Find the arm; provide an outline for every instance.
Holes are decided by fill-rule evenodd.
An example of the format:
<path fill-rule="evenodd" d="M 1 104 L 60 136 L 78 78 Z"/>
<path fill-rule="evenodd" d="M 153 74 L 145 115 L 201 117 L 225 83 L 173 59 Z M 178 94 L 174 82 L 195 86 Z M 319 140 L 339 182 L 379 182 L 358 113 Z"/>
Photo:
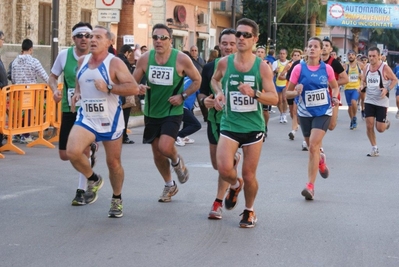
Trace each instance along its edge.
<path fill-rule="evenodd" d="M 49 83 L 48 82 L 49 77 L 41 64 L 39 60 L 36 59 L 35 64 L 35 69 L 36 75 L 40 77 L 45 83 Z"/>
<path fill-rule="evenodd" d="M 225 102 L 225 97 L 223 93 L 222 87 L 221 80 L 225 71 L 227 67 L 227 63 L 228 57 L 225 57 L 220 60 L 216 70 L 212 77 L 211 84 L 212 87 L 215 93 L 215 99 L 214 108 L 217 110 L 222 110 L 223 106 Z"/>
<path fill-rule="evenodd" d="M 118 57 L 113 57 L 110 63 L 110 77 L 113 83 L 113 87 L 111 91 L 112 94 L 123 96 L 137 95 L 139 92 L 138 85 L 131 74 L 125 63 Z M 95 85 L 97 90 L 108 93 L 107 85 L 103 79 L 95 79 Z M 75 91 L 76 93 L 76 88 Z"/>
<path fill-rule="evenodd" d="M 192 82 L 190 86 L 185 90 L 185 93 L 189 96 L 199 90 L 201 83 L 201 78 L 200 74 L 196 68 L 195 67 L 192 61 L 188 56 L 181 52 L 179 52 L 177 56 L 177 64 L 176 66 L 178 73 L 185 74 L 190 78 Z M 169 98 L 169 102 L 173 105 L 181 105 L 184 101 L 183 97 L 180 93 L 180 95 L 176 95 L 172 96 Z"/>
<path fill-rule="evenodd" d="M 62 95 L 61 91 L 58 90 L 58 76 L 52 73 L 51 73 L 49 78 L 48 79 L 48 83 L 53 93 L 53 98 L 56 103 L 57 103 L 62 100 Z"/>
<path fill-rule="evenodd" d="M 136 82 L 136 83 L 140 83 L 141 80 L 145 74 L 147 68 L 149 55 L 149 52 L 147 52 L 141 56 L 136 62 L 136 66 L 133 73 L 133 77 Z M 150 87 L 146 85 L 140 84 L 138 85 L 139 91 L 138 95 L 144 95 L 147 89 L 150 89 Z"/>
<path fill-rule="evenodd" d="M 71 109 L 70 107 L 71 112 L 76 112 L 76 104 L 81 98 L 80 86 L 78 80 L 76 76 L 75 86 L 75 90 L 74 94 L 71 99 Z M 84 57 L 83 55 L 82 57 L 80 57 L 78 61 L 78 65 L 76 69 L 78 71 L 83 63 Z"/>
<path fill-rule="evenodd" d="M 211 63 L 206 64 L 203 69 L 201 77 L 202 77 L 201 86 L 199 91 L 198 100 L 203 103 L 199 103 L 202 104 L 207 108 L 213 108 L 214 106 L 214 101 L 212 92 L 210 86 L 210 84 L 214 70 L 215 62 L 211 62 Z"/>
<path fill-rule="evenodd" d="M 0 60 L 0 88 L 2 88 L 8 85 L 7 74 L 4 66 L 2 62 Z"/>

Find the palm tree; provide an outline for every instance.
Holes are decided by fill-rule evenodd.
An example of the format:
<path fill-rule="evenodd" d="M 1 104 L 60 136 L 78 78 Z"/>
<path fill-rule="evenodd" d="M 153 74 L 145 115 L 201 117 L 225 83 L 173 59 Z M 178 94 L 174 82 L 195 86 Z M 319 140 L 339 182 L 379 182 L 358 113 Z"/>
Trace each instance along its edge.
<path fill-rule="evenodd" d="M 286 15 L 295 11 L 296 15 L 305 18 L 306 16 L 306 9 L 308 5 L 308 14 L 310 30 L 310 36 L 316 36 L 316 27 L 317 21 L 326 22 L 326 1 L 320 0 L 279 0 L 278 5 L 278 19 L 279 21 Z"/>

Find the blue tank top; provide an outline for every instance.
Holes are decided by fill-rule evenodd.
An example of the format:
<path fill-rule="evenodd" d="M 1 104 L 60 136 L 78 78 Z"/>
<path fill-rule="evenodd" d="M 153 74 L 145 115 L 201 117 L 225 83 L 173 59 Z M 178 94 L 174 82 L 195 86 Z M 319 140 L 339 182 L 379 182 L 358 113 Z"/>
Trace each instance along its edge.
<path fill-rule="evenodd" d="M 325 115 L 332 116 L 332 109 L 330 96 L 328 92 L 328 76 L 325 62 L 320 62 L 319 68 L 315 71 L 311 71 L 308 67 L 305 62 L 301 62 L 301 73 L 297 84 L 303 84 L 303 90 L 301 94 L 297 99 L 298 111 L 298 116 L 305 117 L 312 117 L 321 116 Z"/>

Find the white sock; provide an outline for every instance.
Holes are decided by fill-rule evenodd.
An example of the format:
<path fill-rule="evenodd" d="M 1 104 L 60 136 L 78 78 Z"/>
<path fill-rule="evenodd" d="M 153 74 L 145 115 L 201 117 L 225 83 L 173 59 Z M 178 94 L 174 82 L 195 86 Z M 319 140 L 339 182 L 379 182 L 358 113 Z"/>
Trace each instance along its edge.
<path fill-rule="evenodd" d="M 240 185 L 240 183 L 238 179 L 237 180 L 237 181 L 235 185 L 231 185 L 230 188 L 235 189 L 237 189 Z"/>
<path fill-rule="evenodd" d="M 81 173 L 79 173 L 79 177 L 78 181 L 79 179 L 78 189 L 81 189 L 86 191 L 87 187 L 87 178 Z"/>
<path fill-rule="evenodd" d="M 378 147 L 376 146 L 372 146 L 373 149 L 378 149 Z"/>
<path fill-rule="evenodd" d="M 250 211 L 254 211 L 253 207 L 250 208 L 246 207 L 245 208 L 245 209 Z"/>
<path fill-rule="evenodd" d="M 164 183 L 166 184 L 164 185 L 169 187 L 174 185 L 174 181 L 172 180 L 171 181 Z"/>

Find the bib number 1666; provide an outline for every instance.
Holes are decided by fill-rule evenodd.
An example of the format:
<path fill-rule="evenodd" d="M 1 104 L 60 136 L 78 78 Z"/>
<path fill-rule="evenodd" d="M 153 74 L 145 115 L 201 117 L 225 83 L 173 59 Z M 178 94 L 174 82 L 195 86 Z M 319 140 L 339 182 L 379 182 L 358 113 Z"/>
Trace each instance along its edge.
<path fill-rule="evenodd" d="M 103 104 L 104 103 L 87 103 L 85 105 L 86 107 L 86 111 L 91 113 L 94 112 L 103 112 L 105 110 Z"/>

